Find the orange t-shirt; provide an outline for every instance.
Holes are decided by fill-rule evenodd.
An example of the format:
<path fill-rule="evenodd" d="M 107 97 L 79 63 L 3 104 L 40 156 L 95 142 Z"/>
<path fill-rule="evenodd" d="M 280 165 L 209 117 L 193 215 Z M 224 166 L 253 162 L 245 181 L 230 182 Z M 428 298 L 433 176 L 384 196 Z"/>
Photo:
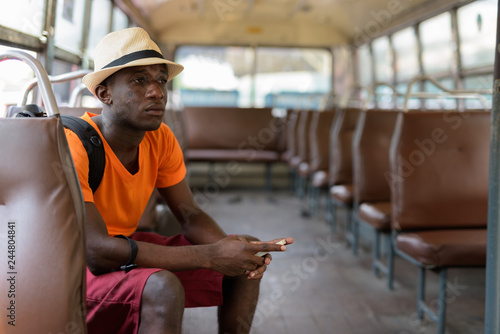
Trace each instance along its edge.
<path fill-rule="evenodd" d="M 129 173 L 116 156 L 102 135 L 97 126 L 90 118 L 96 114 L 85 113 L 82 118 L 91 124 L 99 133 L 103 141 L 106 159 L 106 164 L 102 180 L 94 195 L 88 183 L 89 161 L 86 151 L 77 135 L 70 130 L 65 130 L 75 166 L 80 181 L 84 202 L 93 202 L 99 211 L 106 225 L 109 236 L 120 235 L 129 236 L 135 232 L 142 214 L 155 188 L 162 188 L 174 185 L 182 181 L 186 173 L 186 169 L 181 149 L 172 131 L 163 123 L 158 130 L 148 131 L 139 146 L 139 171 L 133 175 Z"/>

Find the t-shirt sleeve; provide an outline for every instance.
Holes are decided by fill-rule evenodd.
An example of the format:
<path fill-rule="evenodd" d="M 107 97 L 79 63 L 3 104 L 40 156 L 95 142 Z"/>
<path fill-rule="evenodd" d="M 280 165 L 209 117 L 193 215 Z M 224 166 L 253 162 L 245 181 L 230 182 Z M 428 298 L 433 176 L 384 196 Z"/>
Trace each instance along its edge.
<path fill-rule="evenodd" d="M 87 202 L 94 202 L 93 193 L 89 185 L 88 175 L 89 173 L 89 161 L 87 153 L 81 141 L 77 135 L 72 131 L 68 129 L 65 129 L 65 133 L 72 156 L 75 167 L 80 183 L 83 195 L 84 201 Z"/>
<path fill-rule="evenodd" d="M 186 174 L 186 169 L 183 154 L 179 144 L 173 132 L 167 126 L 163 124 L 161 128 L 162 132 L 160 139 L 163 142 L 158 146 L 163 148 L 160 152 L 161 159 L 159 165 L 158 176 L 155 187 L 158 188 L 165 188 L 176 184 L 182 181 Z"/>

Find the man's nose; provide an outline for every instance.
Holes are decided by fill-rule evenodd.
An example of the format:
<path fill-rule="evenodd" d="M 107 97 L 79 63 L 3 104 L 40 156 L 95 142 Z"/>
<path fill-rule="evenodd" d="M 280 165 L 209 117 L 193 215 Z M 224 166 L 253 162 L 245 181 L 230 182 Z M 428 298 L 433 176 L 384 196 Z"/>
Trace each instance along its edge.
<path fill-rule="evenodd" d="M 152 82 L 147 86 L 146 97 L 149 98 L 153 98 L 160 99 L 165 97 L 166 93 L 165 93 L 162 85 L 156 82 Z"/>

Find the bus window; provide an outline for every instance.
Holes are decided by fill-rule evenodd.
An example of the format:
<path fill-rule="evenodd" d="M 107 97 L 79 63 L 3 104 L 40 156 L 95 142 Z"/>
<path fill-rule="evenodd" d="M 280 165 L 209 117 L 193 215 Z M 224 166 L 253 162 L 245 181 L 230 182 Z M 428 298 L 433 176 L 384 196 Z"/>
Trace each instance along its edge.
<path fill-rule="evenodd" d="M 410 80 L 419 74 L 419 67 L 417 41 L 414 27 L 409 27 L 393 34 L 392 41 L 395 52 L 395 57 L 396 71 L 395 76 L 398 83 L 411 81 Z"/>
<path fill-rule="evenodd" d="M 183 46 L 176 51 L 176 62 L 180 63 L 185 66 L 185 70 L 174 81 L 174 89 L 180 92 L 180 97 L 183 105 L 195 105 L 255 107 L 304 108 L 318 108 L 322 97 L 331 91 L 331 52 L 324 50 L 316 49 L 278 48 L 260 47 L 255 49 L 248 47 L 225 47 Z"/>
<path fill-rule="evenodd" d="M 485 0 L 471 3 L 458 9 L 457 12 L 458 28 L 460 40 L 460 50 L 462 66 L 465 69 L 475 68 L 483 66 L 492 66 L 494 62 L 496 26 L 497 2 L 490 0 Z"/>
<path fill-rule="evenodd" d="M 397 108 L 400 101 L 399 99 L 395 99 L 394 93 L 391 87 L 385 85 L 381 85 L 376 87 L 374 92 L 377 103 L 377 107 L 383 109 L 388 109 Z M 374 100 L 372 97 L 370 102 Z"/>
<path fill-rule="evenodd" d="M 368 44 L 365 44 L 358 49 L 358 78 L 360 85 L 365 87 L 369 87 L 373 84 L 372 69 L 373 69 L 372 65 L 370 48 Z"/>
<path fill-rule="evenodd" d="M 113 18 L 112 23 L 113 21 L 113 26 L 112 30 L 115 31 L 123 29 L 128 27 L 129 25 L 129 21 L 127 15 L 119 8 L 115 6 L 113 9 Z"/>
<path fill-rule="evenodd" d="M 215 46 L 211 47 L 199 46 L 181 46 L 176 50 L 175 61 L 185 67 L 184 71 L 174 79 L 173 87 L 179 94 L 182 105 L 189 106 L 197 105 L 212 106 L 236 106 L 245 107 L 250 106 L 250 86 L 246 78 L 250 77 L 253 61 L 253 50 L 249 47 L 221 47 Z"/>
<path fill-rule="evenodd" d="M 492 74 L 488 74 L 484 75 L 481 75 L 465 77 L 463 80 L 464 89 L 470 90 L 479 89 L 490 89 L 493 87 L 493 83 L 494 79 Z M 466 108 L 477 109 L 481 109 L 484 107 L 479 100 L 474 100 L 466 100 L 465 104 Z M 487 102 L 487 108 L 492 108 L 492 95 L 490 94 L 484 95 Z"/>
<path fill-rule="evenodd" d="M 15 105 L 22 99 L 24 92 L 24 87 L 34 76 L 33 72 L 29 66 L 22 62 L 17 60 L 5 60 L 0 62 L 0 117 L 5 117 L 7 109 L 9 105 Z M 26 52 L 36 58 L 36 53 L 24 50 L 4 46 L 0 45 L 0 53 L 6 52 L 8 50 L 18 50 Z"/>
<path fill-rule="evenodd" d="M 446 99 L 439 98 L 435 99 L 425 99 L 425 105 L 427 109 L 453 109 L 457 108 L 457 99 Z M 425 81 L 424 86 L 424 91 L 431 93 L 441 93 L 442 90 L 429 81 Z M 437 81 L 447 89 L 454 90 L 455 88 L 454 80 L 451 78 L 444 78 Z"/>
<path fill-rule="evenodd" d="M 80 54 L 83 23 L 83 18 L 84 6 L 85 0 L 75 0 L 73 1 L 58 1 L 57 6 L 57 13 L 55 25 L 55 42 L 56 46 L 71 52 L 78 54 Z"/>
<path fill-rule="evenodd" d="M 375 39 L 372 43 L 372 48 L 374 61 L 375 71 L 375 81 L 380 82 L 392 83 L 393 77 L 392 54 L 391 52 L 389 40 L 387 36 L 386 36 Z"/>
<path fill-rule="evenodd" d="M 331 53 L 327 50 L 299 48 L 282 48 L 261 47 L 257 49 L 257 63 L 255 83 L 255 107 L 266 107 L 313 109 L 318 109 L 322 98 L 331 91 L 332 59 Z"/>
<path fill-rule="evenodd" d="M 19 0 L 15 1 L 3 2 L 1 11 L 0 12 L 0 19 L 1 25 L 17 30 L 30 35 L 39 37 L 41 35 L 44 16 L 44 0 Z"/>
<path fill-rule="evenodd" d="M 454 45 L 452 39 L 451 17 L 450 13 L 446 12 L 423 22 L 419 26 L 423 51 L 422 57 L 424 73 L 427 75 L 433 75 L 441 73 L 452 73 L 453 63 L 454 65 L 453 56 Z"/>
<path fill-rule="evenodd" d="M 350 88 L 354 85 L 353 68 L 353 60 L 351 48 L 344 46 L 334 48 L 333 53 L 333 84 L 335 92 L 337 96 L 342 96 L 349 92 Z"/>
<path fill-rule="evenodd" d="M 56 83 L 52 85 L 54 94 L 57 102 L 59 106 L 67 106 L 70 98 L 71 91 L 81 83 L 81 79 L 77 79 L 79 80 L 75 80 L 64 82 Z M 79 66 L 75 65 L 62 61 L 56 59 L 54 62 L 54 66 L 53 71 L 55 76 L 75 71 L 80 70 Z"/>
<path fill-rule="evenodd" d="M 87 53 L 92 56 L 93 51 L 98 42 L 108 33 L 110 32 L 109 29 L 111 17 L 112 3 L 108 0 L 93 0 L 92 3 L 91 15 L 89 37 L 87 49 Z"/>
<path fill-rule="evenodd" d="M 400 95 L 398 98 L 398 104 L 402 106 L 404 103 L 406 94 L 408 89 L 408 83 L 400 83 L 396 85 L 396 89 Z M 422 106 L 422 102 L 421 102 L 420 98 L 410 98 L 408 102 L 407 103 L 407 109 L 419 110 Z M 413 84 L 411 89 L 411 93 L 414 93 L 420 91 L 419 86 L 418 84 Z"/>

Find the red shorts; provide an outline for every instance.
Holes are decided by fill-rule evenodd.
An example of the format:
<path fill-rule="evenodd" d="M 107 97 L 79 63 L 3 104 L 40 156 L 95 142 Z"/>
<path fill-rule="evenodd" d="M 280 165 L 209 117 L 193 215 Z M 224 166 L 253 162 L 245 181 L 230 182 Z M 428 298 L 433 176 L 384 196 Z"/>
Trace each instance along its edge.
<path fill-rule="evenodd" d="M 150 275 L 163 269 L 149 268 L 135 268 L 127 273 L 120 271 L 94 276 L 87 268 L 87 326 L 89 334 L 137 333 L 140 317 L 140 308 L 142 293 L 146 282 Z M 217 306 L 222 304 L 222 284 L 223 274 L 207 269 L 199 269 L 174 273 L 182 282 L 185 292 L 185 307 Z M 165 237 L 155 233 L 143 232 L 136 232 L 130 239 L 168 246 L 184 246 L 192 244 L 180 234 L 173 237 Z"/>

